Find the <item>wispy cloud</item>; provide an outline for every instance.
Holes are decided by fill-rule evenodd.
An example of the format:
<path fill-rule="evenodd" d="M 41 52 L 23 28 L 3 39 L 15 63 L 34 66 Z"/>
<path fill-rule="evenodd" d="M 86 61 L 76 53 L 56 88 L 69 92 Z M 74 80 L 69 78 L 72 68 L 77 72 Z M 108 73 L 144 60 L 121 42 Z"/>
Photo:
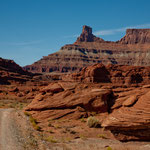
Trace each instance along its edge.
<path fill-rule="evenodd" d="M 124 32 L 127 30 L 125 29 L 138 28 L 136 29 L 141 28 L 150 28 L 150 23 L 147 24 L 144 24 L 132 26 L 128 26 L 120 28 L 114 29 L 100 30 L 94 32 L 93 34 L 97 36 L 99 36 L 112 35 L 117 34 L 123 32 Z M 75 34 L 77 35 L 64 36 L 63 38 L 76 38 L 80 35 Z"/>
<path fill-rule="evenodd" d="M 31 45 L 38 44 L 42 42 L 42 40 L 38 40 L 34 41 L 30 41 L 16 42 L 0 42 L 1 45 L 5 45 L 16 46 L 26 46 Z"/>
<path fill-rule="evenodd" d="M 150 24 L 140 24 L 142 25 L 129 26 L 121 28 L 113 29 L 103 30 L 95 31 L 93 34 L 97 36 L 102 35 L 113 35 L 121 32 L 125 32 L 127 30 L 125 29 L 136 28 L 150 28 Z"/>
<path fill-rule="evenodd" d="M 65 36 L 62 38 L 76 38 L 80 35 L 77 34 L 75 35 L 71 35 Z"/>

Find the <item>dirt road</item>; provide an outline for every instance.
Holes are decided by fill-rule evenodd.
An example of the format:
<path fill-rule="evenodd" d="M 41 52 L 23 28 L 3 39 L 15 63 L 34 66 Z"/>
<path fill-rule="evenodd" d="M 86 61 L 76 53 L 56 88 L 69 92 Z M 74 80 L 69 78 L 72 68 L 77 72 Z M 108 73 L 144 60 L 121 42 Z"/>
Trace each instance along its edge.
<path fill-rule="evenodd" d="M 20 132 L 19 133 L 19 129 L 14 119 L 13 120 L 13 116 L 12 114 L 14 110 L 12 109 L 0 109 L 0 150 L 20 150 L 24 149 L 24 142 Z"/>

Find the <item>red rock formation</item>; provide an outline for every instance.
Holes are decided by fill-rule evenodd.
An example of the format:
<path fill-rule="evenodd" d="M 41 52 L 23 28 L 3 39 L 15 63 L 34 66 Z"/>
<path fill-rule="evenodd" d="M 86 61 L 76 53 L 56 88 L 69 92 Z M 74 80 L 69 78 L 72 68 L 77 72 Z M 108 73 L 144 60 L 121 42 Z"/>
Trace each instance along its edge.
<path fill-rule="evenodd" d="M 65 117 L 74 119 L 78 119 L 83 117 L 84 116 L 86 117 L 90 115 L 90 113 L 94 112 L 103 113 L 108 112 L 108 104 L 110 100 L 113 96 L 111 90 L 105 89 L 98 89 L 100 88 L 90 86 L 89 88 L 87 84 L 81 84 L 66 82 L 68 83 L 60 82 L 58 83 L 52 83 L 45 88 L 41 89 L 41 93 L 36 96 L 32 103 L 27 106 L 25 110 L 38 113 L 42 111 L 47 112 L 45 111 L 49 112 L 49 116 L 45 116 L 48 117 L 52 117 L 52 119 L 62 118 Z"/>
<path fill-rule="evenodd" d="M 93 35 L 92 32 L 92 28 L 88 26 L 84 25 L 82 31 L 81 35 L 79 36 L 81 37 L 78 37 L 76 42 L 74 43 L 83 42 L 104 42 L 104 40 Z"/>
<path fill-rule="evenodd" d="M 122 85 L 139 84 L 150 84 L 150 67 L 146 67 L 130 66 L 113 65 L 109 65 L 105 66 L 104 65 L 100 63 L 101 64 L 96 64 L 92 66 L 87 67 L 82 69 L 82 71 L 78 73 L 69 74 L 65 76 L 63 76 L 63 80 L 66 81 L 75 81 L 90 82 L 105 83 L 118 84 Z"/>
<path fill-rule="evenodd" d="M 47 120 L 50 119 L 54 120 L 62 118 L 75 120 L 83 117 L 86 118 L 94 113 L 98 114 L 95 116 L 98 117 L 102 126 L 103 127 L 111 131 L 117 139 L 125 141 L 128 140 L 150 140 L 150 112 L 149 107 L 150 85 L 145 85 L 150 83 L 150 67 L 121 66 L 117 65 L 111 65 L 105 66 L 102 64 L 97 64 L 85 68 L 79 73 L 75 73 L 62 77 L 67 80 L 64 81 L 54 82 L 45 87 L 42 87 L 34 98 L 32 102 L 24 110 L 28 111 L 37 119 L 42 123 L 42 126 L 46 126 Z M 17 96 L 22 96 L 21 93 Z M 69 79 L 71 82 L 67 81 Z"/>
<path fill-rule="evenodd" d="M 150 29 L 128 29 L 126 35 L 119 41 L 115 42 L 111 42 L 105 41 L 102 39 L 93 35 L 92 33 L 92 29 L 91 28 L 87 26 L 83 26 L 83 29 L 81 35 L 77 39 L 75 43 L 73 44 L 63 46 L 58 52 L 49 55 L 44 57 L 40 60 L 31 65 L 25 66 L 24 68 L 29 71 L 34 72 L 75 72 L 79 71 L 84 67 L 86 67 L 93 64 L 102 62 L 104 64 L 115 64 L 124 65 L 145 66 L 149 66 L 150 64 Z"/>
<path fill-rule="evenodd" d="M 13 82 L 18 82 L 22 83 L 31 79 L 33 75 L 31 74 L 33 73 L 30 73 L 24 70 L 18 65 L 14 62 L 15 61 L 0 58 L 0 84 L 11 84 Z"/>
<path fill-rule="evenodd" d="M 21 67 L 12 60 L 4 59 L 0 58 L 0 68 L 1 70 L 5 70 L 9 72 L 13 72 L 22 74 L 26 75 L 30 75 L 29 74 L 31 75 L 32 74 L 26 71 L 22 69 L 24 68 Z"/>
<path fill-rule="evenodd" d="M 148 43 L 149 45 L 150 41 L 150 29 L 127 29 L 126 34 L 119 42 L 119 43 L 124 44 L 144 44 Z"/>
<path fill-rule="evenodd" d="M 114 111 L 106 118 L 102 124 L 102 126 L 112 131 L 117 139 L 125 141 L 130 140 L 146 140 L 150 141 L 150 108 L 149 110 L 150 104 L 149 98 L 150 94 L 150 89 L 148 88 L 143 88 L 145 87 L 142 88 L 138 88 L 133 90 L 131 94 L 131 91 L 130 91 L 120 94 L 120 95 L 122 98 L 122 100 L 124 96 L 124 100 L 122 101 L 119 109 L 114 109 Z M 121 100 L 118 100 L 116 99 L 115 105 Z"/>

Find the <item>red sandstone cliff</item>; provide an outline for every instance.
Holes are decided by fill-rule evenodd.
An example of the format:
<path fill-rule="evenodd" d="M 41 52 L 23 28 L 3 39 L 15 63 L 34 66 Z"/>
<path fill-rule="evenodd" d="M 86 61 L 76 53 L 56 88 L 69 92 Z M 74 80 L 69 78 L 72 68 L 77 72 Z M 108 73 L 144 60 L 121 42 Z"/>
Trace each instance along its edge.
<path fill-rule="evenodd" d="M 121 86 L 124 85 L 128 86 L 129 85 L 150 84 L 150 77 L 149 79 L 150 73 L 150 68 L 149 66 L 145 67 L 135 66 L 131 66 L 113 65 L 108 65 L 106 66 L 100 63 L 98 64 L 97 64 L 83 68 L 79 73 L 74 73 L 63 76 L 63 80 L 66 81 L 74 81 L 88 83 L 92 82 L 99 83 L 105 83 L 121 85 Z"/>
<path fill-rule="evenodd" d="M 145 43 L 150 44 L 150 29 L 127 29 L 126 34 L 119 42 L 119 43 L 124 44 L 147 44 Z"/>
<path fill-rule="evenodd" d="M 149 66 L 150 64 L 150 29 L 128 29 L 125 36 L 120 41 L 114 42 L 105 41 L 102 39 L 93 35 L 92 33 L 92 29 L 91 28 L 87 26 L 83 26 L 83 29 L 81 35 L 79 36 L 74 44 L 66 45 L 64 46 L 57 52 L 44 57 L 40 60 L 31 65 L 25 66 L 24 68 L 29 71 L 34 72 L 74 72 L 79 71 L 84 67 L 86 67 L 93 64 L 102 62 L 104 64 L 115 64 L 124 65 L 145 66 Z"/>

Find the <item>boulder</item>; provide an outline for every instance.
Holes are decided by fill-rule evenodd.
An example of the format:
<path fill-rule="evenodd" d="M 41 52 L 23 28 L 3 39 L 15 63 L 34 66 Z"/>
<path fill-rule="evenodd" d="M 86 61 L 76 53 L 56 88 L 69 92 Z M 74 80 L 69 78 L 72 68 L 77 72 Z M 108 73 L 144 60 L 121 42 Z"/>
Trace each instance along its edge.
<path fill-rule="evenodd" d="M 46 92 L 53 93 L 58 93 L 64 90 L 61 86 L 62 85 L 60 85 L 57 83 L 50 83 L 49 85 L 40 90 L 40 92 L 43 92 L 48 93 Z"/>

